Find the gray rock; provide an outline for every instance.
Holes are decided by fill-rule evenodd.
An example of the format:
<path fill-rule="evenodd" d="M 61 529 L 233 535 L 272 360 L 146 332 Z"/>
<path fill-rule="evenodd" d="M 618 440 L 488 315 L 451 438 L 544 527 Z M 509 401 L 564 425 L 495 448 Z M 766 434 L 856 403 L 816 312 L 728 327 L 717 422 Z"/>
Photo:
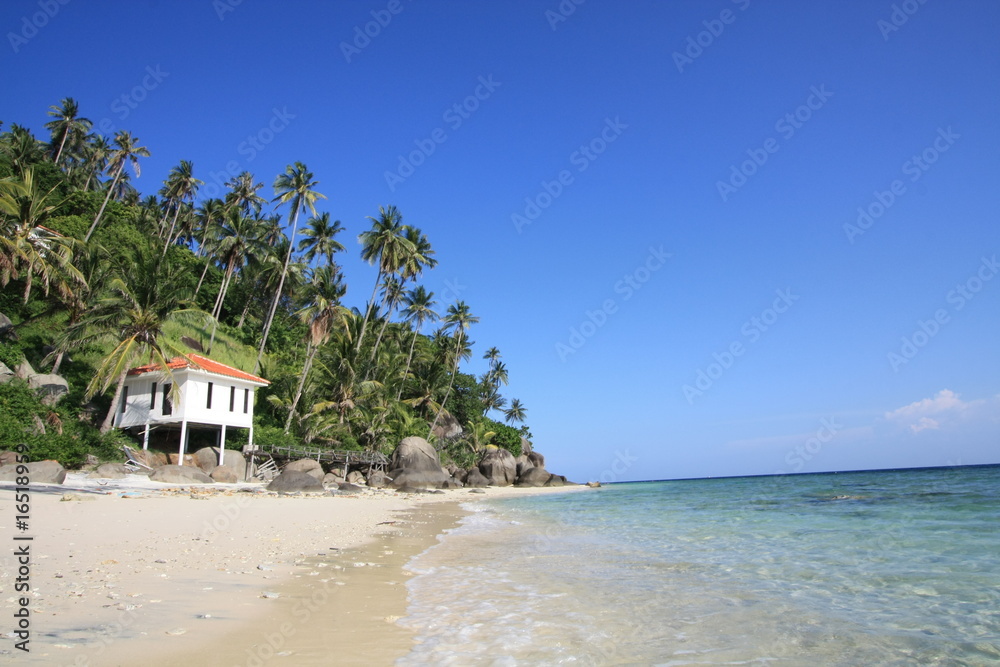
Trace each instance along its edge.
<path fill-rule="evenodd" d="M 464 484 L 468 476 L 469 472 L 470 471 L 462 469 L 458 469 L 453 473 L 453 477 Z"/>
<path fill-rule="evenodd" d="M 13 338 L 16 338 L 12 321 L 4 314 L 0 312 L 0 338 L 5 338 L 9 336 Z"/>
<path fill-rule="evenodd" d="M 324 491 L 321 481 L 311 474 L 300 471 L 287 469 L 280 474 L 268 485 L 267 490 L 283 493 L 296 492 L 305 492 Z"/>
<path fill-rule="evenodd" d="M 154 470 L 150 475 L 150 480 L 155 481 L 173 484 L 208 484 L 213 482 L 212 478 L 207 475 L 199 468 L 191 466 L 169 465 L 165 465 Z"/>
<path fill-rule="evenodd" d="M 480 472 L 489 480 L 491 485 L 498 486 L 505 486 L 513 484 L 516 479 L 516 464 L 515 459 L 511 453 L 505 449 L 492 446 L 488 446 L 479 465 Z"/>
<path fill-rule="evenodd" d="M 445 412 L 438 421 L 433 432 L 438 439 L 450 439 L 458 437 L 463 433 L 463 429 L 461 425 L 455 417 Z"/>
<path fill-rule="evenodd" d="M 0 384 L 4 384 L 12 380 L 16 377 L 15 372 L 0 361 Z"/>
<path fill-rule="evenodd" d="M 384 488 L 390 485 L 392 480 L 388 478 L 386 474 L 377 470 L 370 473 L 367 480 L 367 486 L 374 488 Z"/>
<path fill-rule="evenodd" d="M 302 459 L 288 463 L 284 468 L 283 471 L 294 472 L 304 472 L 314 477 L 317 481 L 322 482 L 325 475 L 321 465 L 318 461 L 311 459 Z"/>
<path fill-rule="evenodd" d="M 332 472 L 326 474 L 321 482 L 325 486 L 332 486 L 336 487 L 338 484 L 345 483 L 345 480 L 341 477 Z"/>
<path fill-rule="evenodd" d="M 69 393 L 68 383 L 63 377 L 53 374 L 34 374 L 27 378 L 29 386 L 40 396 L 43 403 L 50 406 L 55 404 L 64 396 Z"/>
<path fill-rule="evenodd" d="M 18 378 L 26 380 L 31 376 L 36 374 L 35 370 L 27 360 L 22 359 L 15 370 L 15 373 Z"/>
<path fill-rule="evenodd" d="M 482 494 L 486 493 L 486 491 L 480 488 L 473 488 L 468 491 L 469 493 Z"/>
<path fill-rule="evenodd" d="M 347 483 L 359 485 L 365 485 L 367 482 L 364 475 L 359 471 L 352 471 L 347 474 L 346 481 Z"/>
<path fill-rule="evenodd" d="M 397 489 L 407 486 L 421 488 L 437 488 L 448 479 L 451 479 L 449 475 L 439 468 L 435 471 L 424 471 L 407 469 L 389 472 L 392 479 L 391 486 Z"/>
<path fill-rule="evenodd" d="M 241 452 L 235 449 L 225 448 L 222 465 L 230 469 L 237 477 L 238 481 L 247 481 L 246 473 L 248 468 L 246 459 Z M 202 471 L 209 475 L 219 464 L 219 447 L 203 447 L 193 454 L 195 462 Z"/>
<path fill-rule="evenodd" d="M 234 484 L 240 481 L 238 476 L 234 470 L 228 466 L 216 466 L 208 475 L 217 483 L 221 483 Z"/>
<path fill-rule="evenodd" d="M 553 475 L 543 468 L 535 467 L 530 467 L 517 480 L 516 485 L 523 487 L 540 487 L 546 485 Z"/>
<path fill-rule="evenodd" d="M 490 480 L 481 473 L 478 468 L 470 468 L 467 472 L 464 482 L 466 487 L 477 488 L 483 488 L 490 485 Z"/>
<path fill-rule="evenodd" d="M 533 466 L 543 468 L 545 467 L 545 459 L 543 455 L 539 453 L 534 451 L 530 451 L 527 455 L 527 459 Z"/>
<path fill-rule="evenodd" d="M 100 465 L 93 471 L 89 475 L 90 478 L 119 479 L 125 478 L 129 471 L 123 464 L 111 463 L 105 463 Z"/>
<path fill-rule="evenodd" d="M 516 475 L 518 479 L 528 470 L 535 467 L 530 461 L 528 461 L 526 456 L 522 455 L 523 456 L 517 457 L 516 470 Z"/>
<path fill-rule="evenodd" d="M 438 454 L 434 449 L 425 439 L 415 436 L 411 436 L 403 439 L 393 452 L 390 461 L 390 470 L 403 469 L 411 471 L 441 472 L 441 466 Z"/>
<path fill-rule="evenodd" d="M 568 484 L 567 480 L 565 476 L 556 475 L 552 475 L 548 481 L 546 482 L 544 486 L 551 487 L 555 487 L 564 486 Z"/>
<path fill-rule="evenodd" d="M 602 484 L 598 481 L 591 481 L 586 483 L 586 487 L 587 486 L 591 488 L 601 488 Z"/>
<path fill-rule="evenodd" d="M 0 466 L 4 466 L 9 465 L 16 464 L 18 461 L 19 454 L 15 452 L 11 451 L 0 451 Z"/>
<path fill-rule="evenodd" d="M 48 484 L 62 484 L 66 477 L 66 470 L 56 461 L 41 461 L 25 464 L 28 470 L 29 484 L 43 483 Z M 0 481 L 15 482 L 18 476 L 17 469 L 18 465 L 8 465 L 0 468 Z"/>
<path fill-rule="evenodd" d="M 441 484 L 440 488 L 445 489 L 453 489 L 465 487 L 464 486 L 463 482 L 460 481 L 453 477 L 451 477 Z"/>
<path fill-rule="evenodd" d="M 351 494 L 363 492 L 363 488 L 354 484 L 348 483 L 339 484 L 338 493 L 342 493 Z"/>

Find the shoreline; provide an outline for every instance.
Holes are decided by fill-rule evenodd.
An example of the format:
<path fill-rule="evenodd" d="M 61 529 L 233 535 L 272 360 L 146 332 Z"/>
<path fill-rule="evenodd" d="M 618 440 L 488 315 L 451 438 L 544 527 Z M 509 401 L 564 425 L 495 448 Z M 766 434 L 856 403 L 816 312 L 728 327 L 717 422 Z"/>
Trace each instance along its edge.
<path fill-rule="evenodd" d="M 394 491 L 369 490 L 357 495 L 276 496 L 260 492 L 260 485 L 159 485 L 138 477 L 100 486 L 76 474 L 64 484 L 32 487 L 31 637 L 30 654 L 15 650 L 10 626 L 0 628 L 1 663 L 61 665 L 127 665 L 140 656 L 150 665 L 234 664 L 262 665 L 294 655 L 294 664 L 329 664 L 329 650 L 338 656 L 338 664 L 390 664 L 410 650 L 413 635 L 393 621 L 406 613 L 407 600 L 405 564 L 432 545 L 467 513 L 459 504 L 483 499 L 581 491 L 587 487 L 528 488 L 490 487 L 480 494 L 458 489 L 439 494 L 400 494 Z M 6 618 L 11 618 L 16 606 L 13 549 L 0 556 L 0 592 Z M 0 525 L 10 525 L 15 512 L 13 486 L 0 485 Z"/>

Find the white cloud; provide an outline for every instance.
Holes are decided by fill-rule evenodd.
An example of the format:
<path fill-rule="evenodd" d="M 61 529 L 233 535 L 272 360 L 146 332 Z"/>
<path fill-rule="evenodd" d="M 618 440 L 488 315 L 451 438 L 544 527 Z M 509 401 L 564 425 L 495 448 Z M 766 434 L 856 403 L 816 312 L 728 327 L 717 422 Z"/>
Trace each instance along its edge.
<path fill-rule="evenodd" d="M 915 434 L 925 430 L 937 430 L 941 428 L 943 422 L 962 416 L 972 408 L 977 407 L 982 404 L 982 400 L 968 402 L 964 401 L 953 391 L 946 389 L 939 391 L 933 398 L 926 398 L 894 410 L 885 413 L 885 419 L 907 427 Z"/>

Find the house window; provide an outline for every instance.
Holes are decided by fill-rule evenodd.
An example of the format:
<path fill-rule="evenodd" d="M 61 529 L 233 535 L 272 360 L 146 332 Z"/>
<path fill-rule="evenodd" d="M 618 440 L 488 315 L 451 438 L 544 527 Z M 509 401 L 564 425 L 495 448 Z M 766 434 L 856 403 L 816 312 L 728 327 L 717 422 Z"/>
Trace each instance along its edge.
<path fill-rule="evenodd" d="M 128 386 L 124 386 L 121 398 L 120 413 L 124 414 L 126 410 L 126 406 L 128 394 Z"/>
<path fill-rule="evenodd" d="M 245 388 L 244 393 L 243 410 L 244 414 L 248 414 L 249 402 L 249 388 Z"/>
<path fill-rule="evenodd" d="M 150 400 L 150 404 L 149 408 L 151 412 L 155 407 L 155 403 L 157 388 L 157 382 L 152 382 L 151 387 Z"/>
<path fill-rule="evenodd" d="M 206 409 L 211 409 L 212 407 L 213 383 L 209 381 L 207 391 L 207 400 Z"/>
<path fill-rule="evenodd" d="M 169 382 L 163 385 L 162 392 L 162 415 L 172 415 L 172 406 L 169 395 L 172 386 Z"/>
<path fill-rule="evenodd" d="M 234 385 L 231 389 L 229 407 L 230 412 L 233 412 L 235 408 L 235 396 L 236 388 Z"/>

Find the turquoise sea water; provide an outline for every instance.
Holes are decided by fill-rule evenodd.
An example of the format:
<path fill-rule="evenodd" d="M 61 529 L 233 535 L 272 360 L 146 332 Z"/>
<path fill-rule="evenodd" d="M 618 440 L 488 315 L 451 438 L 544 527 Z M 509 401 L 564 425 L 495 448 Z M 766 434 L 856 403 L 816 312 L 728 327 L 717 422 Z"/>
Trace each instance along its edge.
<path fill-rule="evenodd" d="M 516 664 L 805 665 L 1000 665 L 1000 466 L 619 484 L 594 491 L 476 503 L 471 516 L 410 564 L 409 610 L 400 623 L 415 630 L 417 644 L 399 664 L 510 665 Z"/>

